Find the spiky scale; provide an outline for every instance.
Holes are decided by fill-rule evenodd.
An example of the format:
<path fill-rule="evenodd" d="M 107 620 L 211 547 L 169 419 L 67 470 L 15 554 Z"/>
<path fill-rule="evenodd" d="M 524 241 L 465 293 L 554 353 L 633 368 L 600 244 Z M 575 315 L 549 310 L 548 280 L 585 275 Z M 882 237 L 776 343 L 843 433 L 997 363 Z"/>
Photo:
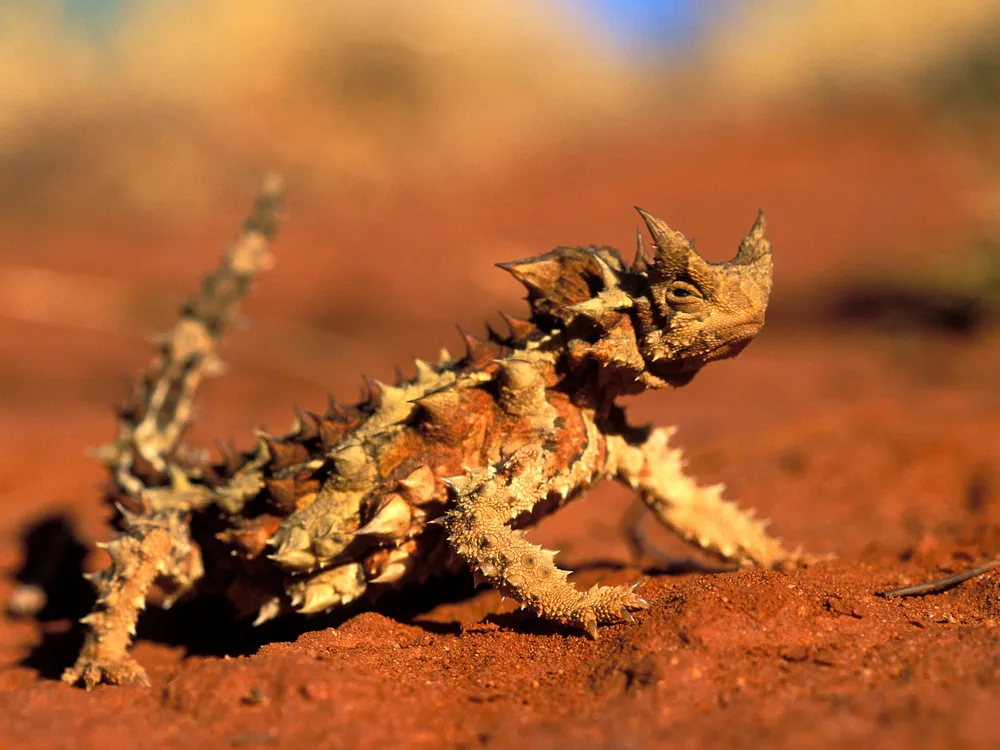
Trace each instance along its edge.
<path fill-rule="evenodd" d="M 275 438 L 265 438 L 270 459 L 270 468 L 273 472 L 277 472 L 300 463 L 308 459 L 309 455 L 308 449 L 299 443 L 289 442 Z"/>
<path fill-rule="evenodd" d="M 404 478 L 399 480 L 400 488 L 410 501 L 417 504 L 428 501 L 435 495 L 435 478 L 433 470 L 428 465 L 421 465 Z"/>
<path fill-rule="evenodd" d="M 494 265 L 509 273 L 527 288 L 531 293 L 544 295 L 553 285 L 558 278 L 560 271 L 560 265 L 558 259 L 550 253 L 539 257 L 520 261 L 501 262 Z"/>
<path fill-rule="evenodd" d="M 496 347 L 484 340 L 470 334 L 461 327 L 459 327 L 459 331 L 462 337 L 466 347 L 466 352 L 465 359 L 469 368 L 473 370 L 479 369 L 489 363 L 496 356 L 497 352 Z"/>
<path fill-rule="evenodd" d="M 312 413 L 303 411 L 298 405 L 295 405 L 295 420 L 291 434 L 297 440 L 302 442 L 316 439 L 319 435 L 319 417 Z"/>
<path fill-rule="evenodd" d="M 344 448 L 333 455 L 333 462 L 338 474 L 343 477 L 354 477 L 361 474 L 368 463 L 369 458 L 363 447 L 359 445 L 353 445 Z"/>
<path fill-rule="evenodd" d="M 270 598 L 260 606 L 258 613 L 253 622 L 253 626 L 259 626 L 275 618 L 281 613 L 282 605 L 281 599 L 275 596 Z"/>
<path fill-rule="evenodd" d="M 327 419 L 339 422 L 346 422 L 349 414 L 347 407 L 343 404 L 339 403 L 332 395 L 328 399 L 328 408 L 325 415 Z"/>
<path fill-rule="evenodd" d="M 630 271 L 635 274 L 644 274 L 648 269 L 650 261 L 646 253 L 641 229 L 636 227 L 636 251 Z"/>
<path fill-rule="evenodd" d="M 382 397 L 382 384 L 375 379 L 365 374 L 362 378 L 362 383 L 359 404 L 360 408 L 366 411 L 372 411 L 377 409 Z"/>
<path fill-rule="evenodd" d="M 413 517 L 410 505 L 401 495 L 393 493 L 381 499 L 377 505 L 371 519 L 354 533 L 358 536 L 381 536 L 393 538 L 401 538 L 409 530 Z"/>
<path fill-rule="evenodd" d="M 416 373 L 415 379 L 418 384 L 424 384 L 434 382 L 437 377 L 437 371 L 431 364 L 419 358 L 415 358 L 414 361 Z"/>
<path fill-rule="evenodd" d="M 289 548 L 282 548 L 267 557 L 272 560 L 282 567 L 294 571 L 310 571 L 314 570 L 318 562 L 316 555 L 312 552 L 308 550 Z"/>
<path fill-rule="evenodd" d="M 500 313 L 510 331 L 507 342 L 512 345 L 517 345 L 521 344 L 527 340 L 534 334 L 538 332 L 536 325 L 529 320 L 521 320 L 501 311 Z"/>
<path fill-rule="evenodd" d="M 296 481 L 292 476 L 278 479 L 267 479 L 264 483 L 273 505 L 278 509 L 285 510 L 289 513 L 295 509 L 295 502 L 297 497 L 296 486 Z"/>
<path fill-rule="evenodd" d="M 460 398 L 452 388 L 433 392 L 415 400 L 413 403 L 423 411 L 429 421 L 441 424 L 452 420 L 460 403 Z"/>

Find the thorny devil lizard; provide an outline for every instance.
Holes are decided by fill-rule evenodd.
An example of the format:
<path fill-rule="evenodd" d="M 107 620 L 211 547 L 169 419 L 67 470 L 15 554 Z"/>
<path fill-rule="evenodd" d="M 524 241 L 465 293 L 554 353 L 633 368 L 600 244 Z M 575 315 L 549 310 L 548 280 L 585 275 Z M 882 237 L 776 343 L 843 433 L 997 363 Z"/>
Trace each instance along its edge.
<path fill-rule="evenodd" d="M 630 266 L 610 247 L 560 247 L 534 258 L 498 264 L 527 288 L 530 316 L 526 321 L 504 316 L 510 331 L 481 340 L 466 335 L 467 353 L 458 359 L 444 352 L 436 365 L 416 359 L 416 376 L 390 385 L 367 379 L 362 400 L 354 406 L 332 403 L 324 415 L 299 412 L 293 430 L 282 436 L 259 434 L 256 446 L 247 452 L 226 451 L 214 462 L 182 441 L 200 379 L 217 366 L 216 346 L 257 274 L 271 264 L 267 248 L 278 226 L 281 184 L 268 180 L 240 236 L 169 333 L 159 338 L 157 356 L 119 411 L 119 438 L 99 452 L 112 474 L 111 496 L 118 508 L 118 534 L 106 546 L 111 565 L 90 577 L 99 594 L 79 658 L 62 679 L 91 688 L 102 682 L 149 685 L 145 671 L 127 652 L 146 599 L 166 607 L 182 596 L 215 591 L 259 623 L 286 612 L 315 613 L 464 567 L 542 617 L 579 627 L 596 639 L 599 624 L 618 622 L 649 605 L 629 586 L 597 586 L 578 591 L 554 563 L 554 553 L 528 542 L 523 530 L 602 479 L 617 478 L 636 490 L 658 519 L 685 540 L 726 561 L 773 567 L 799 564 L 806 558 L 766 534 L 764 524 L 721 498 L 721 486 L 700 487 L 684 473 L 681 454 L 669 445 L 674 429 L 630 427 L 618 397 L 686 383 L 708 362 L 736 356 L 761 330 L 772 282 L 772 258 L 761 214 L 731 261 L 714 265 L 702 259 L 685 236 L 639 209 L 654 244 L 651 258 L 640 244 Z"/>

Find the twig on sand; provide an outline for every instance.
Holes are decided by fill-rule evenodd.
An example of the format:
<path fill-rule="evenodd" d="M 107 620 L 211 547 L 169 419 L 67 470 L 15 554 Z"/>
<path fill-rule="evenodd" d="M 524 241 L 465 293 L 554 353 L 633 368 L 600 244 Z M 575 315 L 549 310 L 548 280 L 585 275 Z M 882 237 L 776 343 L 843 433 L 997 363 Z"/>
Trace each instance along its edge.
<path fill-rule="evenodd" d="M 942 578 L 920 584 L 916 584 L 879 592 L 876 595 L 886 598 L 919 596 L 941 592 L 956 586 L 965 581 L 984 574 L 1000 566 L 1000 557 L 974 568 Z"/>

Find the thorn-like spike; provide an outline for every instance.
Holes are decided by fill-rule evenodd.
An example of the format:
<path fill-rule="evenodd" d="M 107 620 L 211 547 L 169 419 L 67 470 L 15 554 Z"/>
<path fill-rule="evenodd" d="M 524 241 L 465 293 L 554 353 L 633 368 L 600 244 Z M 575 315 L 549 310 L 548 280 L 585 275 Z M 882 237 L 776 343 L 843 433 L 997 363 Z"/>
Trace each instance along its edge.
<path fill-rule="evenodd" d="M 272 471 L 279 471 L 304 461 L 308 459 L 308 451 L 305 446 L 294 442 L 287 442 L 274 438 L 263 438 L 267 446 L 269 461 L 269 465 Z"/>
<path fill-rule="evenodd" d="M 767 295 L 770 293 L 772 271 L 771 246 L 767 236 L 766 222 L 762 211 L 758 211 L 756 219 L 748 234 L 741 243 L 737 254 L 730 264 L 751 266 L 756 270 L 755 277 Z"/>
<path fill-rule="evenodd" d="M 419 384 L 425 384 L 434 381 L 437 377 L 437 373 L 434 367 L 430 363 L 415 357 L 414 362 L 416 370 L 416 382 Z"/>
<path fill-rule="evenodd" d="M 264 482 L 266 490 L 270 496 L 275 507 L 291 512 L 295 510 L 297 497 L 296 486 L 296 482 L 294 478 L 289 477 L 280 479 L 268 479 Z"/>
<path fill-rule="evenodd" d="M 377 408 L 381 401 L 382 383 L 367 375 L 363 375 L 359 404 L 363 408 L 370 409 Z"/>
<path fill-rule="evenodd" d="M 532 293 L 545 293 L 558 283 L 561 273 L 561 261 L 555 254 L 548 254 L 538 258 L 500 263 L 495 265 L 508 272 Z"/>
<path fill-rule="evenodd" d="M 333 420 L 327 417 L 325 418 L 317 418 L 317 428 L 320 441 L 324 450 L 328 452 L 334 449 L 345 435 L 349 431 L 345 422 Z"/>
<path fill-rule="evenodd" d="M 445 422 L 453 417 L 460 402 L 458 394 L 452 389 L 445 389 L 430 393 L 414 401 L 415 404 L 424 410 L 432 421 L 439 422 Z"/>
<path fill-rule="evenodd" d="M 767 228 L 763 212 L 759 210 L 756 219 L 749 232 L 741 243 L 737 254 L 732 263 L 752 263 L 765 256 L 770 256 L 771 251 L 770 244 L 767 238 Z"/>
<path fill-rule="evenodd" d="M 280 541 L 279 550 L 286 550 L 290 549 L 303 550 L 307 550 L 311 544 L 311 540 L 307 531 L 300 527 L 293 526 L 279 529 Z"/>
<path fill-rule="evenodd" d="M 398 561 L 396 562 L 391 562 L 382 569 L 377 576 L 368 580 L 369 584 L 391 584 L 396 583 L 404 577 L 409 570 L 410 566 L 406 561 Z"/>
<path fill-rule="evenodd" d="M 332 456 L 335 468 L 338 474 L 343 477 L 352 477 L 361 474 L 367 465 L 368 461 L 368 457 L 364 448 L 359 445 L 353 445 L 337 452 Z"/>
<path fill-rule="evenodd" d="M 399 484 L 406 496 L 412 501 L 418 503 L 423 503 L 433 498 L 435 490 L 435 477 L 432 469 L 426 465 L 422 465 L 409 474 L 406 478 L 399 480 Z"/>
<path fill-rule="evenodd" d="M 597 296 L 569 306 L 567 308 L 577 314 L 583 315 L 594 320 L 600 320 L 609 309 L 604 300 L 601 294 Z"/>
<path fill-rule="evenodd" d="M 341 603 L 342 597 L 333 587 L 326 585 L 313 584 L 307 586 L 304 593 L 304 600 L 302 605 L 298 607 L 298 612 L 302 614 L 314 614 L 331 608 Z"/>
<path fill-rule="evenodd" d="M 591 257 L 596 262 L 605 289 L 610 290 L 618 288 L 620 282 L 616 273 L 603 258 L 596 254 Z"/>
<path fill-rule="evenodd" d="M 641 228 L 636 227 L 637 248 L 635 256 L 630 270 L 634 273 L 646 273 L 650 260 L 647 255 L 645 250 L 643 237 Z"/>
<path fill-rule="evenodd" d="M 399 404 L 407 400 L 406 395 L 406 390 L 400 387 L 392 386 L 377 380 L 375 382 L 379 388 L 380 396 L 380 406 L 390 406 Z"/>
<path fill-rule="evenodd" d="M 272 597 L 259 607 L 258 615 L 253 622 L 253 626 L 259 626 L 275 618 L 280 614 L 281 608 L 281 599 L 278 597 Z"/>
<path fill-rule="evenodd" d="M 462 337 L 466 347 L 466 359 L 470 366 L 477 368 L 482 366 L 489 362 L 496 354 L 495 349 L 489 345 L 486 341 L 470 334 L 459 326 L 458 329 Z"/>
<path fill-rule="evenodd" d="M 501 333 L 497 331 L 489 321 L 485 323 L 487 331 L 487 338 L 489 342 L 499 345 L 505 344 L 506 338 Z"/>
<path fill-rule="evenodd" d="M 675 246 L 690 249 L 690 244 L 685 236 L 677 231 L 672 229 L 662 220 L 657 218 L 638 206 L 634 206 L 642 218 L 654 241 L 656 248 L 660 250 L 666 250 Z"/>
<path fill-rule="evenodd" d="M 538 384 L 540 380 L 540 375 L 534 364 L 528 360 L 516 358 L 496 360 L 500 366 L 500 381 L 503 386 L 513 390 L 522 390 Z"/>
<path fill-rule="evenodd" d="M 454 358 L 447 348 L 442 347 L 440 350 L 439 355 L 438 367 L 443 368 L 447 368 L 453 365 L 455 362 Z"/>
<path fill-rule="evenodd" d="M 239 467 L 242 463 L 242 460 L 235 448 L 230 444 L 224 443 L 216 439 L 215 445 L 220 457 L 221 467 L 227 476 L 231 476 Z"/>
<path fill-rule="evenodd" d="M 508 342 L 514 344 L 520 343 L 528 339 L 531 335 L 537 331 L 536 327 L 532 322 L 515 318 L 506 313 L 501 310 L 500 314 L 510 331 Z"/>
<path fill-rule="evenodd" d="M 346 421 L 348 417 L 348 412 L 346 407 L 335 400 L 335 399 L 332 395 L 328 397 L 328 408 L 325 417 L 328 419 L 340 422 Z"/>
<path fill-rule="evenodd" d="M 294 407 L 295 414 L 293 426 L 291 434 L 298 440 L 303 441 L 315 439 L 318 435 L 318 418 L 312 413 L 303 411 L 297 403 Z"/>
<path fill-rule="evenodd" d="M 358 536 L 383 536 L 399 538 L 403 537 L 409 529 L 412 521 L 412 511 L 410 505 L 401 495 L 393 493 L 382 499 L 370 520 L 354 533 Z"/>
<path fill-rule="evenodd" d="M 317 566 L 317 558 L 311 551 L 299 549 L 280 549 L 275 553 L 267 557 L 285 568 L 293 570 L 306 571 L 311 571 Z"/>
<path fill-rule="evenodd" d="M 653 216 L 637 206 L 636 210 L 640 213 L 653 239 L 654 245 L 654 257 L 651 265 L 655 270 L 660 271 L 665 275 L 675 274 L 679 271 L 686 269 L 691 262 L 703 262 L 694 250 L 692 245 L 682 233 L 672 229 L 663 221 Z"/>
<path fill-rule="evenodd" d="M 460 495 L 466 491 L 472 483 L 466 475 L 455 475 L 457 476 L 447 477 L 442 479 L 442 482 L 457 494 Z"/>
<path fill-rule="evenodd" d="M 583 625 L 592 640 L 599 640 L 596 617 L 591 611 L 584 619 Z"/>
<path fill-rule="evenodd" d="M 135 513 L 119 501 L 115 501 L 114 505 L 120 516 L 127 526 L 134 526 L 140 517 L 140 514 Z"/>

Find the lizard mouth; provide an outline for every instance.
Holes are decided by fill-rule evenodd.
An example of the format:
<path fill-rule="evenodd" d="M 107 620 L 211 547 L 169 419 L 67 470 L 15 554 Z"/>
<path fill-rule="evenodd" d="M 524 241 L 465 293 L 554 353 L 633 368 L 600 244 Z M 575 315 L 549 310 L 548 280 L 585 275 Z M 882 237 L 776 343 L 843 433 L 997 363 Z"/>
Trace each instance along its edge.
<path fill-rule="evenodd" d="M 739 354 L 753 339 L 760 329 L 760 324 L 746 324 L 734 328 L 727 332 L 725 341 L 712 349 L 689 355 L 679 354 L 675 359 L 647 361 L 647 370 L 656 377 L 673 384 L 682 384 L 687 382 L 705 365 L 711 362 L 732 358 Z"/>

